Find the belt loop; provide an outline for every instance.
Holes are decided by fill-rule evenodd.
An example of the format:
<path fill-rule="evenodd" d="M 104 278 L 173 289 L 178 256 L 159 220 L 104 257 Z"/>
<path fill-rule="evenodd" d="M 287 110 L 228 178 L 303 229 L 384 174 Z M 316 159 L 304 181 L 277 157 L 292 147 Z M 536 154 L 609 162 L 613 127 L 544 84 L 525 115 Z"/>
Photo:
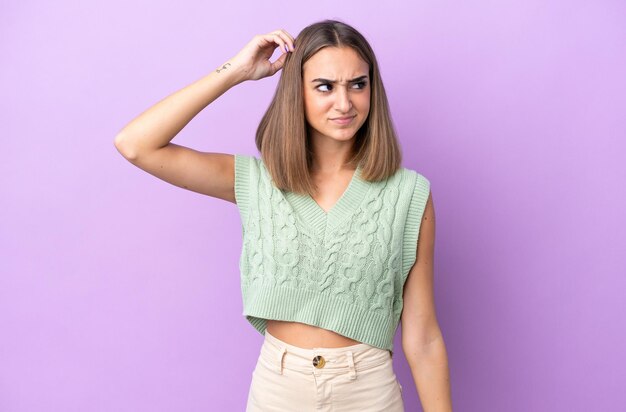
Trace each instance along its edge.
<path fill-rule="evenodd" d="M 347 351 L 347 359 L 349 366 L 350 372 L 349 377 L 350 381 L 356 379 L 356 372 L 355 368 L 354 359 L 352 351 Z"/>
<path fill-rule="evenodd" d="M 283 373 L 283 359 L 286 352 L 286 347 L 282 347 L 279 352 L 278 357 L 278 373 L 281 374 Z"/>

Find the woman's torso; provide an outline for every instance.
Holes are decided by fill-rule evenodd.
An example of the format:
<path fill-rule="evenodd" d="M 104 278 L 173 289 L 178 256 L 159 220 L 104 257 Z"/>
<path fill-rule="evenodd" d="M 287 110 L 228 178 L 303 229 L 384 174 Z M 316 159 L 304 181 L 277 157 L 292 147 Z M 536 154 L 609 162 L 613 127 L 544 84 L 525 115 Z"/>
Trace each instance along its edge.
<path fill-rule="evenodd" d="M 267 319 L 267 329 L 271 335 L 289 344 L 303 348 L 309 349 L 322 347 L 331 348 L 336 348 L 360 344 L 360 342 L 344 336 L 332 331 L 312 325 L 296 322 L 275 320 Z M 313 179 L 318 189 L 317 194 L 311 197 L 326 212 L 331 209 L 344 192 L 346 191 L 355 170 L 344 170 L 339 176 L 325 177 L 316 174 L 312 174 Z"/>

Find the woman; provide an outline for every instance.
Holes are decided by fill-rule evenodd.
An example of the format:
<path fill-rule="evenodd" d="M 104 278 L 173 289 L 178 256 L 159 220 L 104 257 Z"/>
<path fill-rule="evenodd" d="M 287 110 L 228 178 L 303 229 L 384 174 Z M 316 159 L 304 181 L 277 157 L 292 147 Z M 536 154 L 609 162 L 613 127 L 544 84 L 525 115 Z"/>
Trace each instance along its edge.
<path fill-rule="evenodd" d="M 374 53 L 364 37 L 350 25 L 330 19 L 307 26 L 295 39 L 283 29 L 254 37 L 237 55 L 205 77 L 162 100 L 128 124 L 114 140 L 118 151 L 136 166 L 179 187 L 236 203 L 242 219 L 243 245 L 240 264 L 245 317 L 265 338 L 248 393 L 247 411 L 279 410 L 284 411 L 332 410 L 337 411 L 404 411 L 401 387 L 392 368 L 393 337 L 401 319 L 402 343 L 424 410 L 451 410 L 447 355 L 436 317 L 433 295 L 434 209 L 427 178 L 400 165 L 401 155 L 388 110 L 388 104 Z M 244 81 L 270 77 L 283 68 L 275 96 L 257 130 L 256 143 L 262 157 L 200 152 L 170 142 L 174 137 L 200 111 L 232 87 Z M 284 53 L 273 63 L 268 60 L 278 46 Z"/>

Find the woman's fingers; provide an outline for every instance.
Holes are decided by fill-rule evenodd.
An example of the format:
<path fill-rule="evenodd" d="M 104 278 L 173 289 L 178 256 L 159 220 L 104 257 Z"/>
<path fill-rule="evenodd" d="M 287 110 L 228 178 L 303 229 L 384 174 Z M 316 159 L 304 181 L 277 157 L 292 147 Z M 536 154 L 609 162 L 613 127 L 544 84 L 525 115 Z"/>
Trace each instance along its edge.
<path fill-rule="evenodd" d="M 270 33 L 262 36 L 263 39 L 267 44 L 272 46 L 272 49 L 274 49 L 278 46 L 279 47 L 284 51 L 284 41 L 279 35 Z"/>
<path fill-rule="evenodd" d="M 282 29 L 277 31 L 285 35 L 290 41 L 291 46 L 294 46 L 295 44 L 295 39 L 289 33 Z"/>
<path fill-rule="evenodd" d="M 273 34 L 274 38 L 276 39 L 278 44 L 279 44 L 282 51 L 286 53 L 289 52 L 289 47 L 284 36 L 279 33 L 275 33 L 277 34 Z"/>
<path fill-rule="evenodd" d="M 279 34 L 286 40 L 289 46 L 290 51 L 294 51 L 295 45 L 295 40 L 290 34 L 283 30 L 279 30 Z"/>
<path fill-rule="evenodd" d="M 287 33 L 283 30 L 279 30 L 269 33 L 279 39 L 278 43 L 283 51 L 287 52 L 294 51 L 294 41 L 292 37 Z"/>
<path fill-rule="evenodd" d="M 271 63 L 272 71 L 272 75 L 276 73 L 276 72 L 284 67 L 284 64 L 286 59 L 287 53 L 283 53 L 275 62 Z"/>

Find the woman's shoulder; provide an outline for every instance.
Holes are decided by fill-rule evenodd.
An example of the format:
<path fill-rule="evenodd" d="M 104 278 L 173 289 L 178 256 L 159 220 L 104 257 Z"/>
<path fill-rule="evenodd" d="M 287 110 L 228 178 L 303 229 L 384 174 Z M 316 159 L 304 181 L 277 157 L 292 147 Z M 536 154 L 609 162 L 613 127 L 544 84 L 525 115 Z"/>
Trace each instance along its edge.
<path fill-rule="evenodd" d="M 397 169 L 396 173 L 402 174 L 405 175 L 415 175 L 422 178 L 426 179 L 426 177 L 421 173 L 420 169 L 415 168 L 411 166 L 401 166 Z"/>
<path fill-rule="evenodd" d="M 425 186 L 430 188 L 430 180 L 423 174 L 422 174 L 420 170 L 410 167 L 405 166 L 401 166 L 396 173 L 405 176 L 405 178 L 414 179 L 417 185 Z"/>
<path fill-rule="evenodd" d="M 261 161 L 260 157 L 256 155 L 253 155 L 241 153 L 235 153 L 234 156 L 239 159 L 244 160 L 251 162 L 257 162 Z"/>
<path fill-rule="evenodd" d="M 255 155 L 246 154 L 240 153 L 235 153 L 234 155 L 236 167 L 238 165 L 240 168 L 248 170 L 251 168 L 259 169 L 262 165 L 262 160 L 259 156 Z"/>

